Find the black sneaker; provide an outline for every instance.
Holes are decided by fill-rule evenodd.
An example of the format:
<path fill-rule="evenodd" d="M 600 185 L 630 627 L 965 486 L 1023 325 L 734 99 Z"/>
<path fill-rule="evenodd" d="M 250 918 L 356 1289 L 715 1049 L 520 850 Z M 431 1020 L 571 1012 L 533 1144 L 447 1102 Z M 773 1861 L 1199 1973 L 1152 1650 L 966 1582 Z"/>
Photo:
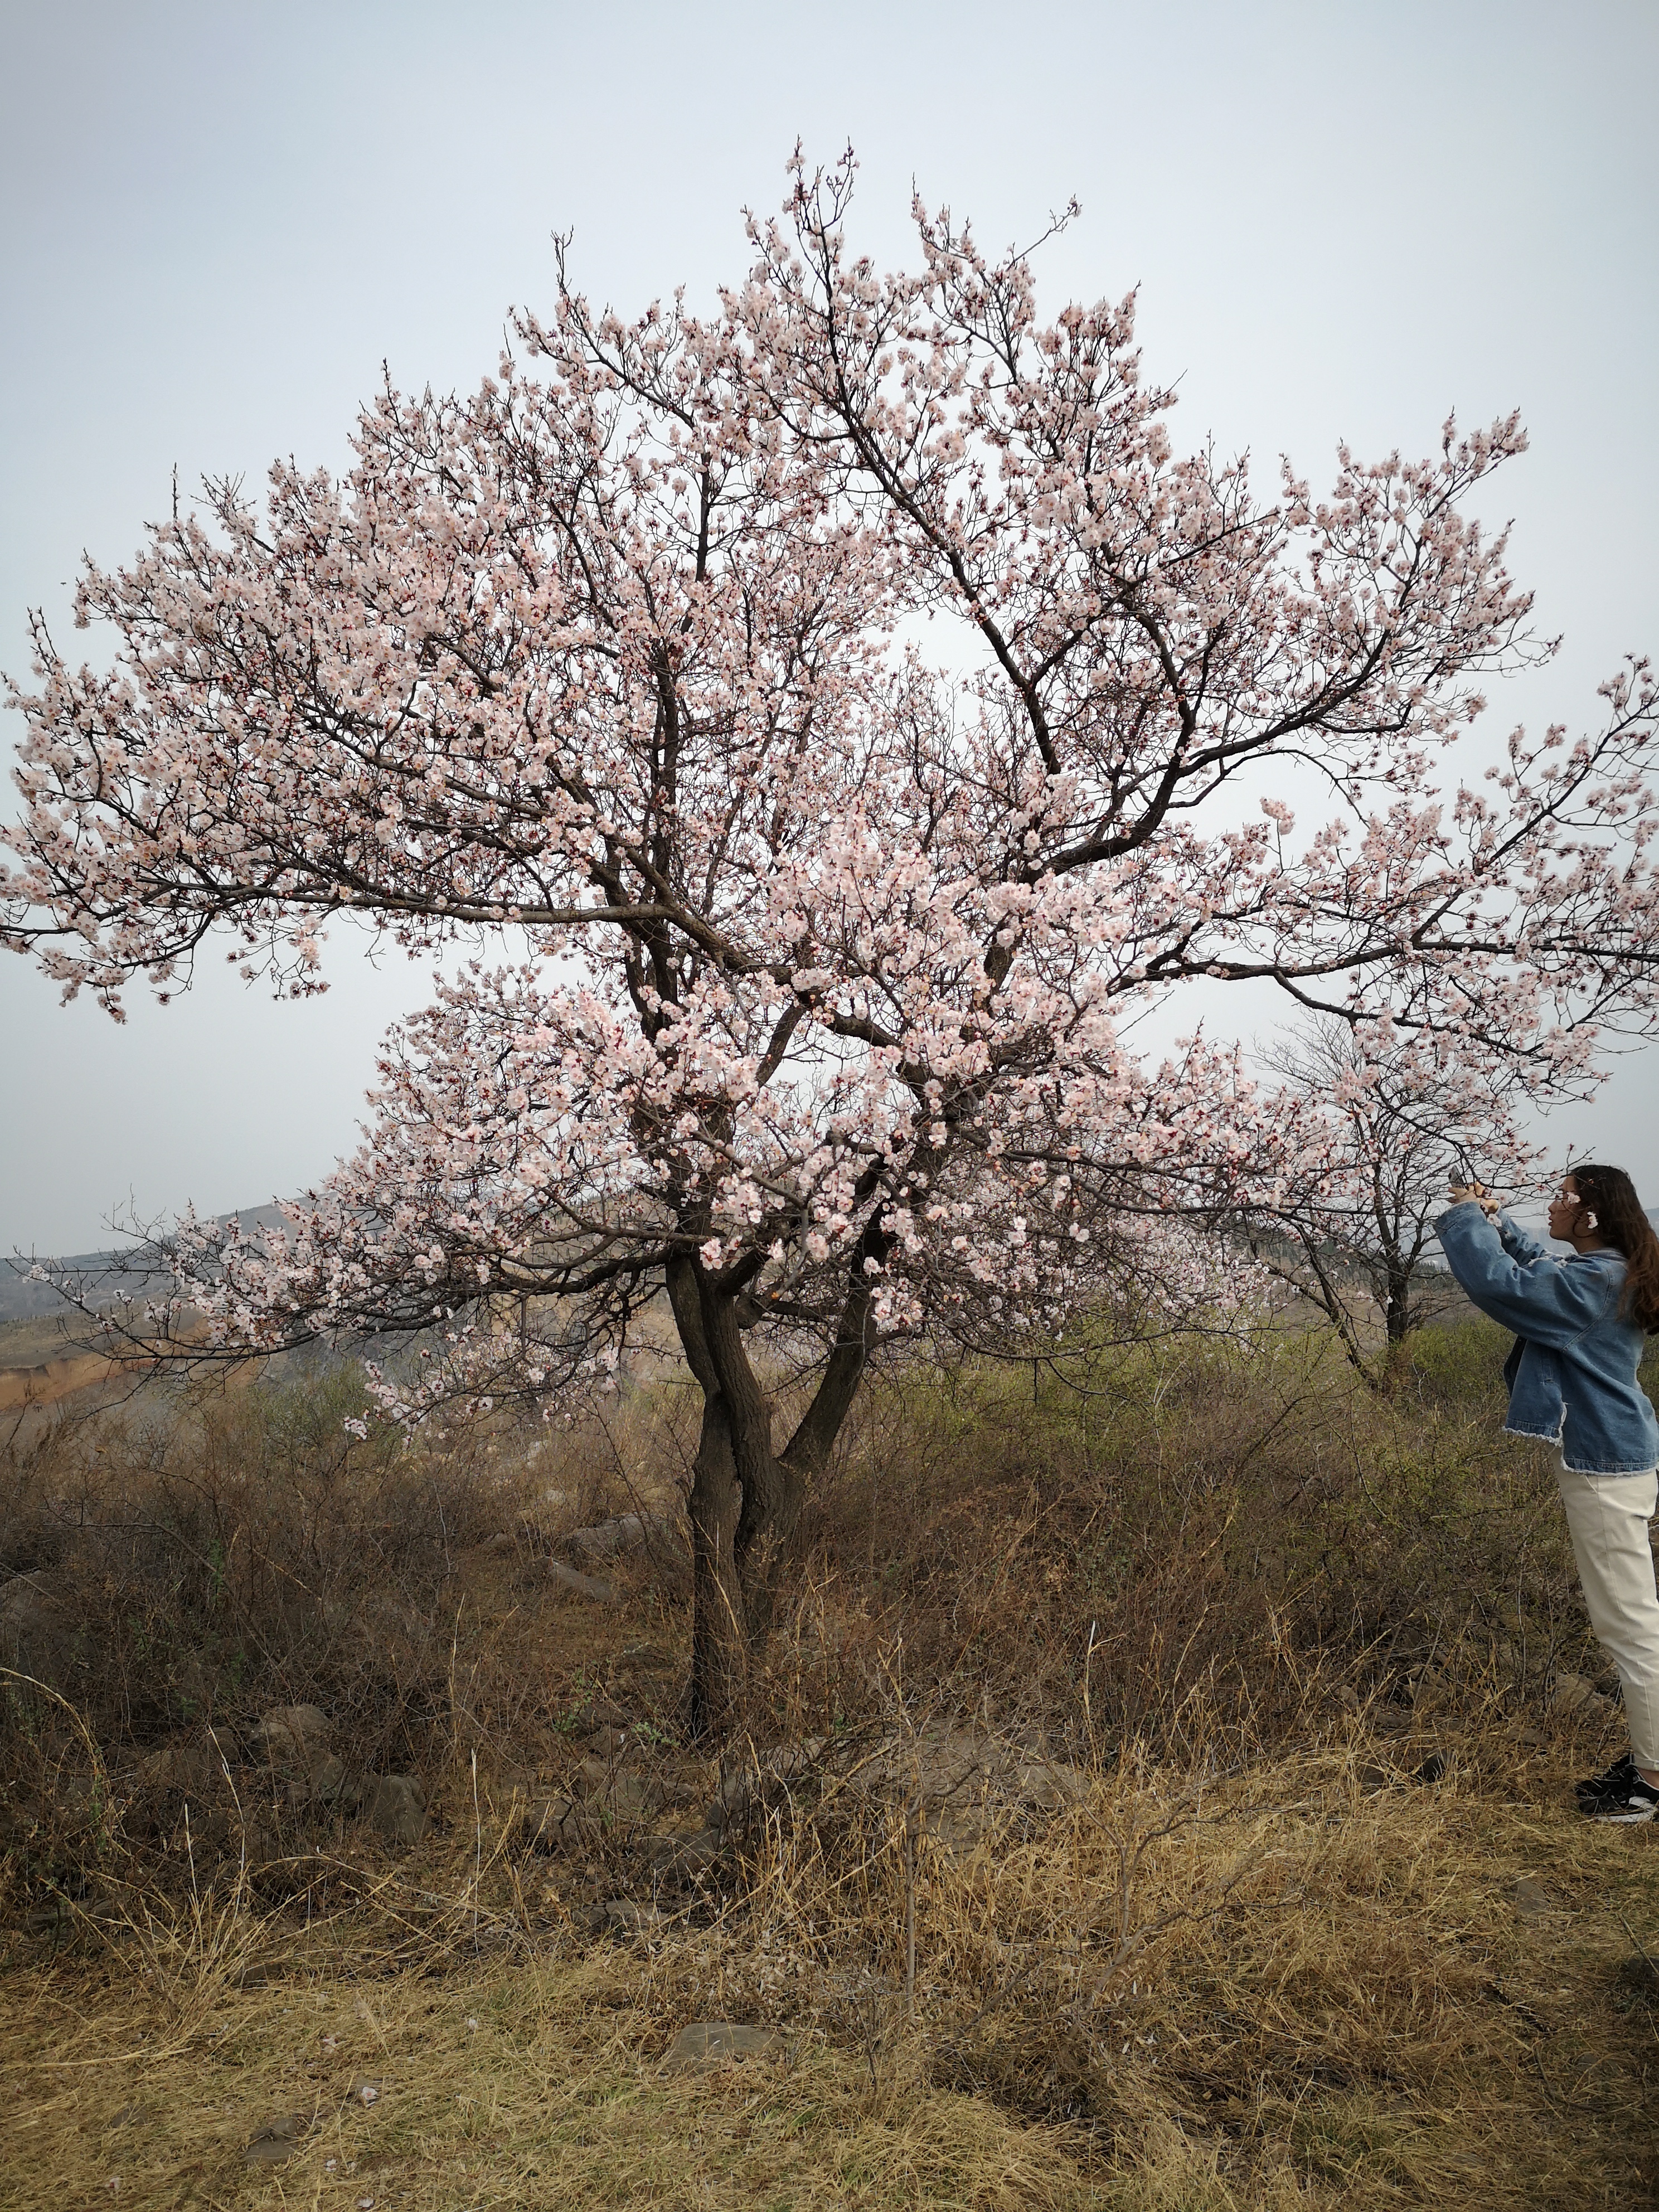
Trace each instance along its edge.
<path fill-rule="evenodd" d="M 1627 1753 L 1603 1773 L 1578 1781 L 1574 1786 L 1576 1795 L 1582 1799 L 1596 1796 L 1636 1778 L 1637 1771 L 1632 1757 Z"/>
<path fill-rule="evenodd" d="M 1601 1821 L 1624 1824 L 1637 1824 L 1653 1820 L 1659 1813 L 1659 1785 L 1650 1784 L 1633 1770 L 1629 1776 L 1608 1782 L 1607 1786 L 1592 1796 L 1580 1797 L 1577 1809 L 1587 1817 Z"/>

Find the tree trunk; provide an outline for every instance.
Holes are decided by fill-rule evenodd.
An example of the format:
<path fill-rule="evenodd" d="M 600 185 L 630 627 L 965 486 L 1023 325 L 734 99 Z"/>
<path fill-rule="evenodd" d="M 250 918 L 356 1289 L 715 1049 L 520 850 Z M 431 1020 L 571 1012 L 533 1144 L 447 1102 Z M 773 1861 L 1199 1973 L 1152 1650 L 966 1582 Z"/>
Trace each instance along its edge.
<path fill-rule="evenodd" d="M 703 1272 L 695 1261 L 684 1257 L 672 1262 L 666 1273 L 670 1297 L 685 1356 L 703 1395 L 702 1421 L 688 1504 L 693 1552 L 693 1607 L 690 1724 L 695 1736 L 718 1730 L 742 1693 L 742 1675 L 748 1642 L 746 1607 L 736 1565 L 736 1539 L 743 1498 L 731 1399 L 716 1361 L 714 1343 L 720 1333 L 708 1326 L 707 1310 L 715 1302 L 708 1293 Z"/>
<path fill-rule="evenodd" d="M 809 1482 L 823 1468 L 855 1396 L 874 1335 L 870 1288 L 862 1269 L 861 1243 L 825 1374 L 788 1446 L 781 1455 L 773 1450 L 770 1410 L 741 1340 L 738 1295 L 716 1291 L 695 1258 L 678 1258 L 668 1268 L 669 1295 L 687 1360 L 703 1393 L 703 1418 L 689 1501 L 694 1572 L 690 1726 L 697 1736 L 720 1732 L 743 1698 L 751 1659 L 763 1648 L 771 1625 L 783 1554 L 795 1528 Z"/>
<path fill-rule="evenodd" d="M 697 1737 L 718 1730 L 741 1698 L 747 1638 L 744 1599 L 733 1559 L 733 1540 L 742 1500 L 724 1398 L 706 1392 L 702 1424 L 688 1504 L 693 1547 L 693 1615 L 690 1673 L 690 1729 Z"/>
<path fill-rule="evenodd" d="M 1380 1387 L 1387 1393 L 1401 1385 L 1409 1372 L 1408 1340 L 1416 1320 L 1411 1304 L 1409 1274 L 1393 1267 L 1389 1273 L 1384 1305 L 1386 1340 Z"/>

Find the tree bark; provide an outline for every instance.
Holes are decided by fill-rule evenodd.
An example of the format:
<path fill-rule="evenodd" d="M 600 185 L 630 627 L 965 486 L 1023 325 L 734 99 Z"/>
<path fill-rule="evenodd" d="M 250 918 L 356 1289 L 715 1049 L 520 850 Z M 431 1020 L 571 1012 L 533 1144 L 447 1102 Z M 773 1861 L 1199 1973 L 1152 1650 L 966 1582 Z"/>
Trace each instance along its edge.
<path fill-rule="evenodd" d="M 863 1266 L 868 1234 L 856 1253 L 833 1350 L 817 1389 L 784 1453 L 773 1449 L 770 1409 L 742 1343 L 737 1295 L 718 1291 L 695 1258 L 679 1257 L 668 1268 L 669 1295 L 686 1358 L 703 1395 L 702 1422 L 689 1500 L 694 1571 L 690 1725 L 695 1735 L 717 1734 L 727 1725 L 744 1692 L 751 1659 L 763 1648 L 771 1626 L 782 1559 L 811 1480 L 824 1465 L 856 1395 L 874 1339 L 872 1292 Z"/>
<path fill-rule="evenodd" d="M 1418 1318 L 1413 1306 L 1409 1273 L 1396 1262 L 1389 1267 L 1384 1303 L 1386 1340 L 1379 1386 L 1387 1394 L 1401 1387 L 1409 1375 L 1408 1342 Z"/>
<path fill-rule="evenodd" d="M 693 1619 L 691 1644 L 690 1727 L 694 1736 L 718 1730 L 741 1693 L 740 1669 L 746 1642 L 743 1596 L 735 1569 L 734 1542 L 741 1501 L 729 1406 L 712 1356 L 703 1318 L 701 1272 L 690 1259 L 676 1259 L 666 1269 L 670 1298 L 685 1356 L 703 1395 L 702 1421 L 688 1504 L 693 1552 Z"/>

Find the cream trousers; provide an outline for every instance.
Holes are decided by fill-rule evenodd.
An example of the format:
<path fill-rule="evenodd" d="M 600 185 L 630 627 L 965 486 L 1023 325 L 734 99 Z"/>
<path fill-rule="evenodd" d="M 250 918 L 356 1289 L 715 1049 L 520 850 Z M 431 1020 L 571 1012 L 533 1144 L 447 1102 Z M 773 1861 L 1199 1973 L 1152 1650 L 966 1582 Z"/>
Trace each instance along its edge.
<path fill-rule="evenodd" d="M 1589 1476 L 1560 1465 L 1557 1473 L 1587 1608 L 1595 1636 L 1613 1662 L 1621 1683 L 1633 1759 L 1639 1767 L 1659 1771 L 1659 1594 L 1649 1531 L 1659 1488 L 1655 1471 L 1627 1476 Z"/>

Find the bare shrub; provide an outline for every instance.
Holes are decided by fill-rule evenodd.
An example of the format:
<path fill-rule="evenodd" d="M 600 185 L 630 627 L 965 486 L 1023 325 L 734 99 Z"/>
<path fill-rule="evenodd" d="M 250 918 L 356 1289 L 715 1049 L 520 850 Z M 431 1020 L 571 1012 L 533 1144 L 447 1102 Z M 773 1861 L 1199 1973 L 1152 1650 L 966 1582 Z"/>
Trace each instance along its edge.
<path fill-rule="evenodd" d="M 1540 1454 L 1495 1436 L 1498 1334 L 1480 1323 L 1422 1334 L 1411 1388 L 1382 1407 L 1324 1341 L 1290 1331 L 1245 1358 L 1225 1343 L 1118 1349 L 1085 1370 L 902 1368 L 869 1392 L 802 1517 L 796 1598 L 748 1692 L 738 1733 L 763 1745 L 878 1735 L 922 1711 L 1096 1765 L 1127 1742 L 1189 1766 L 1225 1766 L 1318 1734 L 1337 1713 L 1539 1712 L 1557 1671 L 1601 1674 L 1582 1621 L 1549 1470 Z M 355 1435 L 360 1385 L 343 1366 L 218 1392 L 152 1391 L 122 1411 L 55 1427 L 6 1462 L 0 1495 L 5 1799 L 15 1881 L 57 1890 L 123 1849 L 178 1851 L 184 1806 L 195 1808 L 191 1852 L 275 1857 L 338 1838 L 358 1777 L 416 1773 L 434 1806 L 517 1775 L 527 1796 L 566 1786 L 587 1748 L 574 1723 L 598 1698 L 678 1758 L 689 1583 L 671 1542 L 599 1560 L 569 1547 L 570 1531 L 626 1513 L 676 1516 L 696 1444 L 691 1395 L 672 1377 L 629 1387 L 605 1421 L 548 1434 L 477 1422 L 410 1440 L 384 1428 Z M 333 1765 L 275 1757 L 255 1725 L 271 1708 L 319 1708 Z"/>

